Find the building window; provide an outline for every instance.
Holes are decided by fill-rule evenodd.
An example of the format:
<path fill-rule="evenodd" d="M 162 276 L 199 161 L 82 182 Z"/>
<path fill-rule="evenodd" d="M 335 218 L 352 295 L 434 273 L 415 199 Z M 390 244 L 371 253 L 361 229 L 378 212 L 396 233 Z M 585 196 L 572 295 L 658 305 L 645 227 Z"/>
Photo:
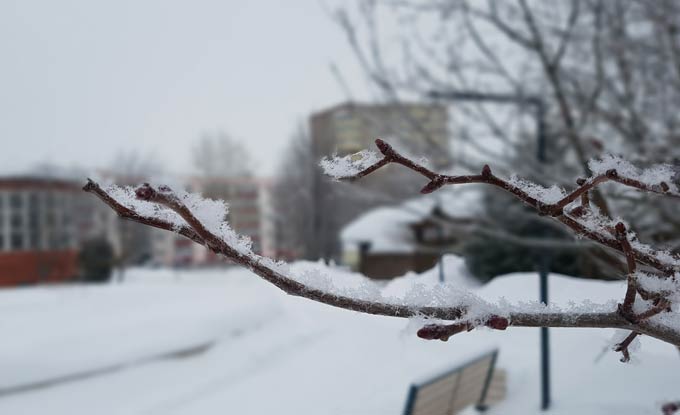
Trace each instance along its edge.
<path fill-rule="evenodd" d="M 44 195 L 44 204 L 47 209 L 52 208 L 54 205 L 54 196 L 51 192 Z"/>
<path fill-rule="evenodd" d="M 59 236 L 54 232 L 53 232 L 49 234 L 49 249 L 53 250 L 58 249 L 59 249 Z"/>
<path fill-rule="evenodd" d="M 38 211 L 34 210 L 30 210 L 29 212 L 28 219 L 29 228 L 34 229 L 38 228 L 39 220 L 39 215 Z"/>
<path fill-rule="evenodd" d="M 10 249 L 13 250 L 20 250 L 24 248 L 24 239 L 22 234 L 18 233 L 12 233 L 11 237 L 11 241 Z"/>
<path fill-rule="evenodd" d="M 36 193 L 31 193 L 29 194 L 28 203 L 29 209 L 37 209 L 39 205 L 40 200 L 39 199 L 39 195 Z"/>
<path fill-rule="evenodd" d="M 48 211 L 45 220 L 46 218 L 46 225 L 49 227 L 53 227 L 55 224 L 55 215 L 53 211 Z"/>
<path fill-rule="evenodd" d="M 10 206 L 14 209 L 21 209 L 23 206 L 23 201 L 22 194 L 20 193 L 11 193 L 10 196 Z"/>
<path fill-rule="evenodd" d="M 29 249 L 36 250 L 40 249 L 40 241 L 39 234 L 36 232 L 31 232 L 29 235 Z"/>
<path fill-rule="evenodd" d="M 24 222 L 23 220 L 23 216 L 21 212 L 13 212 L 11 215 L 10 222 L 12 230 L 13 229 L 17 229 L 22 227 Z"/>

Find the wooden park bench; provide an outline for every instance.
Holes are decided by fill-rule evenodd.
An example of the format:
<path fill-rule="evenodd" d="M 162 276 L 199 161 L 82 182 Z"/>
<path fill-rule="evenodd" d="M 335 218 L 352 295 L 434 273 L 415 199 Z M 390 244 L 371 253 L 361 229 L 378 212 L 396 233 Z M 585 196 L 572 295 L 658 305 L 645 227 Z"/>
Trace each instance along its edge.
<path fill-rule="evenodd" d="M 495 365 L 498 353 L 496 349 L 452 369 L 438 375 L 424 382 L 411 385 L 408 395 L 404 415 L 454 415 L 471 405 L 475 405 L 478 410 L 483 411 L 490 405 L 504 399 L 506 392 L 506 373 L 502 370 L 495 370 Z"/>

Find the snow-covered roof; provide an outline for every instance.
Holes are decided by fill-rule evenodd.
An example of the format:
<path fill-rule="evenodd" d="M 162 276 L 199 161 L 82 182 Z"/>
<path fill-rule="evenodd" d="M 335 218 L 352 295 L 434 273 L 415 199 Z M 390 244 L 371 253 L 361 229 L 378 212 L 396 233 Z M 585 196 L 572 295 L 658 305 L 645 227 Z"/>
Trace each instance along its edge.
<path fill-rule="evenodd" d="M 370 243 L 370 251 L 375 252 L 393 252 L 398 253 L 409 252 L 413 251 L 414 240 L 413 233 L 408 225 L 421 219 L 421 215 L 404 209 L 400 207 L 380 207 L 372 210 L 358 218 L 343 228 L 341 235 L 342 245 L 365 243 Z"/>
<path fill-rule="evenodd" d="M 482 208 L 482 192 L 480 186 L 470 185 L 445 189 L 432 195 L 418 197 L 407 201 L 398 206 L 380 207 L 372 210 L 362 215 L 344 227 L 341 233 L 342 244 L 349 247 L 361 243 L 370 243 L 370 252 L 382 252 L 401 253 L 412 252 L 415 248 L 415 238 L 410 226 L 428 217 L 436 206 L 440 207 L 447 216 L 455 218 L 473 218 Z"/>

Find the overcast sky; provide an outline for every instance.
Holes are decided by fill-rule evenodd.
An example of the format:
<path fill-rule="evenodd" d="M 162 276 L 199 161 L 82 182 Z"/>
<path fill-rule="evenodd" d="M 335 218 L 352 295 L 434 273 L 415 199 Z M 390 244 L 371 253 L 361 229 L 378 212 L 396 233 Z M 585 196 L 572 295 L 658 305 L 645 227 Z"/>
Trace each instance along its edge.
<path fill-rule="evenodd" d="M 191 167 L 190 147 L 203 131 L 222 130 L 245 142 L 264 174 L 271 174 L 276 160 L 299 121 L 305 121 L 309 113 L 346 99 L 328 67 L 332 61 L 340 65 L 356 97 L 364 97 L 365 84 L 341 30 L 333 23 L 318 0 L 274 1 L 203 0 L 181 1 L 6 0 L 0 2 L 0 138 L 2 142 L 0 172 L 20 172 L 40 162 L 97 167 L 110 165 L 116 153 L 123 149 L 152 152 L 175 172 L 188 172 Z"/>

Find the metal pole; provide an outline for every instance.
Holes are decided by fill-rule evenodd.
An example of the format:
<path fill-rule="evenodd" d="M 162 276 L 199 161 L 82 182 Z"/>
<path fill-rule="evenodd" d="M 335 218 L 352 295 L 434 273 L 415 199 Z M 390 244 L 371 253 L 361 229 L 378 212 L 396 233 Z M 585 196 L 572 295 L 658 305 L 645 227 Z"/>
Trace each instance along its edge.
<path fill-rule="evenodd" d="M 443 259 L 443 255 L 440 255 L 439 261 L 439 281 L 440 283 L 444 283 L 444 270 Z"/>
<path fill-rule="evenodd" d="M 550 406 L 551 401 L 550 374 L 549 331 L 548 327 L 541 327 L 540 330 L 541 354 L 541 410 L 547 410 Z M 548 270 L 547 257 L 545 254 L 541 259 L 540 272 L 540 301 L 547 304 L 548 300 Z"/>
<path fill-rule="evenodd" d="M 546 110 L 544 102 L 539 100 L 530 101 L 536 106 L 537 138 L 538 141 L 537 146 L 537 158 L 540 163 L 544 163 L 547 161 L 546 156 L 546 141 L 547 137 L 546 120 Z"/>
<path fill-rule="evenodd" d="M 546 160 L 546 142 L 547 138 L 546 117 L 546 104 L 542 97 L 535 95 L 521 95 L 510 93 L 487 93 L 467 90 L 469 91 L 429 91 L 428 96 L 434 99 L 445 99 L 453 101 L 480 101 L 485 102 L 508 103 L 516 105 L 528 104 L 534 107 L 537 125 L 537 158 L 540 164 L 545 164 Z M 548 328 L 543 327 L 540 332 L 541 362 L 541 409 L 546 411 L 550 406 L 550 366 L 549 343 L 549 333 Z M 548 252 L 541 250 L 538 262 L 540 287 L 540 301 L 548 305 L 548 274 L 550 258 Z"/>
<path fill-rule="evenodd" d="M 551 401 L 550 372 L 549 328 L 545 327 L 541 327 L 540 332 L 541 362 L 541 410 L 547 410 L 550 406 Z M 546 162 L 546 136 L 547 136 L 545 116 L 546 110 L 544 101 L 535 101 L 536 108 L 537 128 L 537 155 L 538 161 L 542 164 Z M 541 249 L 539 263 L 540 301 L 545 304 L 548 305 L 548 290 L 549 254 Z"/>
<path fill-rule="evenodd" d="M 439 277 L 439 281 L 442 285 L 444 282 L 444 268 L 443 257 L 444 253 L 443 250 L 440 250 L 439 261 L 438 259 Z M 439 242 L 441 246 L 442 243 L 443 245 L 443 230 L 441 226 L 441 224 L 438 229 Z"/>

